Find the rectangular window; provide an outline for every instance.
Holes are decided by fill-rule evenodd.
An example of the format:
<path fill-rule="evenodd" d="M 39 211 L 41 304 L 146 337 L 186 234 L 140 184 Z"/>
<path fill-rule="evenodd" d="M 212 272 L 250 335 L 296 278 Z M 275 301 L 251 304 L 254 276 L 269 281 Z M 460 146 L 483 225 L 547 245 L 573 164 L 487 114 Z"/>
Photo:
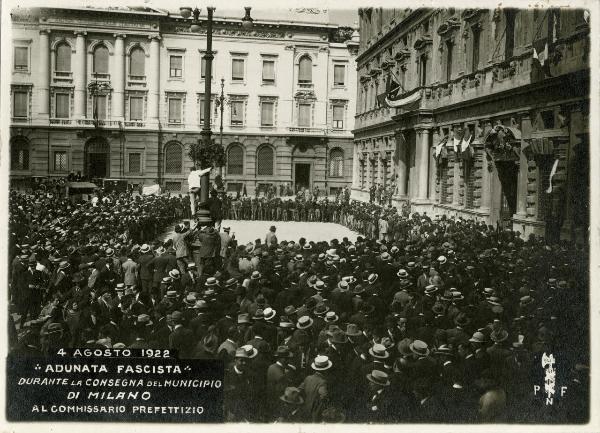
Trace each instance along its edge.
<path fill-rule="evenodd" d="M 170 77 L 178 78 L 182 78 L 183 57 L 179 55 L 171 55 L 170 58 Z"/>
<path fill-rule="evenodd" d="M 232 81 L 236 81 L 239 82 L 244 81 L 244 59 L 233 59 L 232 62 Z"/>
<path fill-rule="evenodd" d="M 242 126 L 244 122 L 244 101 L 231 101 L 231 125 Z"/>
<path fill-rule="evenodd" d="M 473 29 L 473 36 L 472 59 L 472 67 L 471 72 L 474 72 L 478 70 L 479 62 L 479 57 L 480 35 L 480 30 L 478 29 Z"/>
<path fill-rule="evenodd" d="M 99 95 L 94 98 L 95 99 L 94 104 L 95 118 L 99 120 L 103 120 L 107 118 L 107 96 L 105 95 Z"/>
<path fill-rule="evenodd" d="M 420 64 L 419 62 L 420 70 L 420 86 L 425 86 L 427 83 L 427 63 L 428 63 L 426 54 L 425 54 L 420 57 Z"/>
<path fill-rule="evenodd" d="M 334 85 L 337 86 L 344 86 L 345 84 L 345 66 L 343 65 L 334 65 Z"/>
<path fill-rule="evenodd" d="M 447 51 L 446 64 L 446 81 L 448 82 L 450 81 L 452 77 L 452 73 L 453 53 L 454 45 L 452 42 L 448 41 L 446 44 Z"/>
<path fill-rule="evenodd" d="M 199 96 L 199 106 L 200 122 L 201 126 L 204 122 L 205 104 L 204 98 L 204 95 Z M 211 97 L 210 105 L 209 116 L 212 111 L 214 102 L 212 98 Z"/>
<path fill-rule="evenodd" d="M 29 67 L 28 63 L 28 47 L 15 47 L 14 52 L 14 71 L 28 71 Z"/>
<path fill-rule="evenodd" d="M 206 77 L 206 59 L 202 58 L 201 59 L 201 78 L 203 81 Z M 214 58 L 211 67 L 211 79 L 213 79 L 215 74 L 214 75 L 215 69 L 215 63 Z"/>
<path fill-rule="evenodd" d="M 54 171 L 60 171 L 62 172 L 67 171 L 67 152 L 65 151 L 55 151 L 54 154 Z"/>
<path fill-rule="evenodd" d="M 144 97 L 130 97 L 129 101 L 130 103 L 130 120 L 143 120 L 143 105 Z"/>
<path fill-rule="evenodd" d="M 204 123 L 204 95 L 201 95 L 198 101 L 200 105 L 200 110 L 199 108 L 200 116 L 200 125 L 203 125 Z M 209 114 L 212 112 L 213 106 L 213 100 L 211 97 L 210 103 L 210 107 Z"/>
<path fill-rule="evenodd" d="M 55 96 L 55 118 L 61 118 L 65 119 L 70 117 L 70 95 L 65 93 L 57 93 Z"/>
<path fill-rule="evenodd" d="M 128 166 L 128 172 L 137 174 L 141 173 L 141 153 L 135 152 L 137 153 L 129 153 Z"/>
<path fill-rule="evenodd" d="M 171 123 L 182 123 L 182 100 L 179 98 L 170 98 L 168 102 L 169 109 L 169 113 L 168 122 Z"/>
<path fill-rule="evenodd" d="M 271 60 L 263 60 L 262 79 L 263 84 L 275 84 L 275 62 Z"/>
<path fill-rule="evenodd" d="M 311 122 L 310 121 L 311 109 L 311 105 L 309 104 L 299 104 L 298 117 L 298 126 L 301 127 L 310 127 Z"/>
<path fill-rule="evenodd" d="M 21 91 L 17 91 L 13 93 L 13 117 L 26 118 L 28 117 L 28 92 Z"/>
<path fill-rule="evenodd" d="M 274 102 L 261 102 L 261 126 L 273 126 L 274 122 Z"/>
<path fill-rule="evenodd" d="M 333 106 L 333 128 L 336 129 L 343 129 L 344 125 L 343 124 L 345 107 L 341 105 L 335 105 L 337 106 Z"/>

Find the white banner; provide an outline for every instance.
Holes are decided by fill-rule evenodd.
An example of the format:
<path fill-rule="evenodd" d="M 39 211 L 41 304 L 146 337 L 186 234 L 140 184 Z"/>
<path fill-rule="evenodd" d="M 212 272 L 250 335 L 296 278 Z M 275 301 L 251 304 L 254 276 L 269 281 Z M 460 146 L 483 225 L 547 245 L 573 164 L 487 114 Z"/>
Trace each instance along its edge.
<path fill-rule="evenodd" d="M 144 186 L 142 191 L 142 195 L 160 195 L 161 191 L 160 185 L 156 184 L 155 185 L 145 186 Z"/>

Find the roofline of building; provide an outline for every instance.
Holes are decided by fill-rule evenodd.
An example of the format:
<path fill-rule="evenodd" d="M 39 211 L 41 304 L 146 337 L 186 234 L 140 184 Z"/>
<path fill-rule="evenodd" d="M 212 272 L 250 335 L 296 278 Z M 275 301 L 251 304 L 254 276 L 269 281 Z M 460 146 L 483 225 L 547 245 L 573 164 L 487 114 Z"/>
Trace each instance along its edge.
<path fill-rule="evenodd" d="M 357 56 L 356 61 L 357 65 L 362 61 L 379 50 L 384 45 L 392 39 L 405 32 L 408 32 L 411 28 L 410 23 L 420 18 L 427 13 L 432 13 L 436 10 L 433 8 L 420 8 L 414 10 L 401 21 L 398 23 L 371 46 Z"/>
<path fill-rule="evenodd" d="M 192 21 L 181 16 L 181 15 L 172 13 L 168 11 L 153 12 L 129 10 L 95 8 L 59 7 L 40 7 L 38 8 L 26 8 L 12 9 L 12 13 L 22 11 L 39 10 L 40 12 L 47 11 L 78 11 L 84 13 L 102 13 L 111 14 L 113 13 L 122 15 L 147 16 L 154 18 L 161 18 L 185 21 Z M 300 21 L 295 22 L 287 20 L 258 20 L 254 19 L 253 23 L 258 25 L 271 26 L 278 26 L 294 28 L 307 28 L 325 30 L 335 30 L 344 27 L 337 24 L 327 23 L 315 23 Z M 229 24 L 240 24 L 241 18 L 237 18 L 214 15 L 213 21 Z M 206 16 L 200 16 L 200 22 L 207 22 Z"/>

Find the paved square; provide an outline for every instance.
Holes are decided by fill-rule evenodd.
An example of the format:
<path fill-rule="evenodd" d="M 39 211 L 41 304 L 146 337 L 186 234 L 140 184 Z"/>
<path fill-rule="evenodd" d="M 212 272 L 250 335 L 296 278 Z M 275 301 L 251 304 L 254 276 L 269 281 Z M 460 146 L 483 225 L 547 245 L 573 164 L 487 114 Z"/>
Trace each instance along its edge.
<path fill-rule="evenodd" d="M 255 241 L 259 237 L 263 243 L 268 230 L 272 224 L 276 227 L 276 234 L 279 241 L 285 240 L 288 241 L 292 240 L 297 242 L 302 236 L 309 241 L 329 241 L 335 238 L 341 241 L 343 237 L 347 237 L 351 242 L 355 242 L 356 238 L 359 234 L 341 225 L 333 223 L 309 222 L 256 221 L 240 220 L 223 220 L 222 226 L 227 226 L 231 228 L 231 234 L 235 233 L 235 237 L 239 244 L 244 244 Z M 169 239 L 173 233 L 172 227 L 164 240 Z"/>

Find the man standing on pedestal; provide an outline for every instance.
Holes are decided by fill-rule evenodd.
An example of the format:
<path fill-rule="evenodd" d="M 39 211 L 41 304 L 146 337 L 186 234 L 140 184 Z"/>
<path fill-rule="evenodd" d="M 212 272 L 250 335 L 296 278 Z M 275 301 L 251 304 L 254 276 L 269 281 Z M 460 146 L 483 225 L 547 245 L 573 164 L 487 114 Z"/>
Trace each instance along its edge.
<path fill-rule="evenodd" d="M 196 194 L 198 194 L 200 190 L 200 179 L 204 174 L 208 173 L 211 169 L 210 167 L 206 169 L 196 170 L 196 166 L 192 166 L 188 178 L 188 184 L 192 218 L 196 215 Z"/>

